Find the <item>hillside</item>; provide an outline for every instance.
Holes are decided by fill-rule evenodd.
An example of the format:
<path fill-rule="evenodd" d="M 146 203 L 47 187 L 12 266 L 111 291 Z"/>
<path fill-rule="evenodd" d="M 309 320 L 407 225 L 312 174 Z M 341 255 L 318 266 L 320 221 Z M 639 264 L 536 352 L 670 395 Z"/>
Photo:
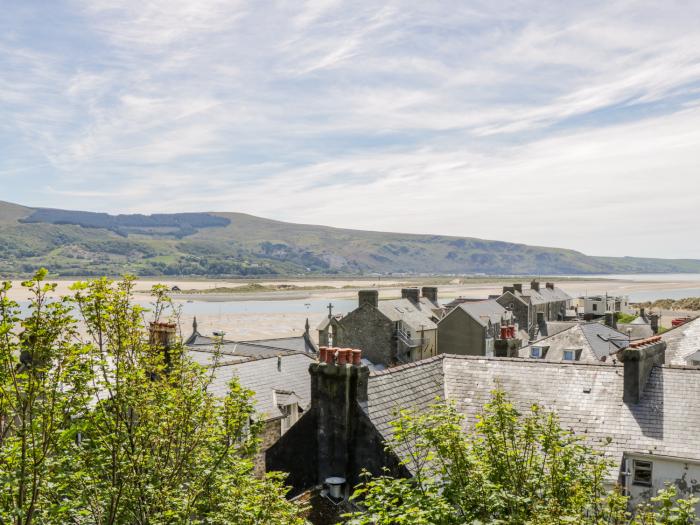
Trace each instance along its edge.
<path fill-rule="evenodd" d="M 539 247 L 496 241 L 435 235 L 419 235 L 363 231 L 287 223 L 236 213 L 189 213 L 142 215 L 110 215 L 101 213 L 29 208 L 0 201 L 0 275 L 26 275 L 42 265 L 61 276 L 117 275 L 129 272 L 139 275 L 173 275 L 240 276 L 387 273 L 483 274 L 580 274 L 603 273 L 700 272 L 700 261 L 633 258 L 593 257 L 571 250 Z"/>

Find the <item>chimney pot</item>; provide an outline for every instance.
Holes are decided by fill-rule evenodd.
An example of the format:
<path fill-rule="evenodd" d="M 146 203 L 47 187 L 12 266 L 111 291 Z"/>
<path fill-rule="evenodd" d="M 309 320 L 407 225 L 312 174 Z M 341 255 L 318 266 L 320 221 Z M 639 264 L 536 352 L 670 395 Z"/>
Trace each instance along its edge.
<path fill-rule="evenodd" d="M 356 349 L 352 350 L 352 364 L 356 366 L 357 366 L 361 365 L 362 361 L 361 360 L 362 351 L 359 349 Z"/>

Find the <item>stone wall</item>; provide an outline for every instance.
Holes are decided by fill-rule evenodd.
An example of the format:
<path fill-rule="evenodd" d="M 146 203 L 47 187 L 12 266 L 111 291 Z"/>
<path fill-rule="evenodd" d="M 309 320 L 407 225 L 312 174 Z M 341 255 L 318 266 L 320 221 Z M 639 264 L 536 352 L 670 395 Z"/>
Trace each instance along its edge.
<path fill-rule="evenodd" d="M 461 308 L 457 307 L 449 314 L 439 322 L 438 326 L 439 348 L 439 352 L 443 354 L 470 355 L 485 355 L 485 346 L 486 328 L 474 319 Z"/>
<path fill-rule="evenodd" d="M 351 312 L 340 320 L 338 329 L 335 337 L 334 346 L 341 347 L 357 348 L 363 351 L 363 357 L 369 359 L 372 363 L 388 365 L 395 361 L 394 323 L 387 318 L 371 305 L 365 304 Z"/>

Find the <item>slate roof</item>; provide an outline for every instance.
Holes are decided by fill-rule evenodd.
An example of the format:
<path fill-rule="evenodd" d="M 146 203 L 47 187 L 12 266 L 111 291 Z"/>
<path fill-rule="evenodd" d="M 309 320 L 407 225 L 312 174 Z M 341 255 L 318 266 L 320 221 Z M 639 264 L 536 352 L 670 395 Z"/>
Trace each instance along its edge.
<path fill-rule="evenodd" d="M 667 346 L 666 354 L 667 358 L 667 363 L 679 365 L 689 364 L 688 359 L 695 353 L 700 350 L 700 318 L 695 319 L 669 330 L 661 335 L 662 339 L 666 342 Z"/>
<path fill-rule="evenodd" d="M 634 340 L 635 339 L 644 339 L 650 337 L 654 335 L 653 331 L 650 325 L 645 323 L 633 323 L 635 322 L 627 324 L 619 323 L 617 324 L 618 330 L 622 332 L 627 335 L 629 330 L 629 337 Z"/>
<path fill-rule="evenodd" d="M 484 300 L 486 301 L 470 302 L 463 302 L 456 307 L 461 309 L 484 326 L 487 326 L 489 321 L 493 324 L 499 324 L 508 311 L 495 300 Z"/>
<path fill-rule="evenodd" d="M 455 402 L 458 411 L 464 415 L 467 426 L 474 425 L 477 415 L 495 388 L 503 389 L 517 408 L 525 412 L 535 402 L 549 410 L 556 410 L 563 427 L 572 430 L 591 446 L 602 450 L 619 466 L 623 453 L 640 453 L 700 460 L 700 404 L 693 401 L 700 398 L 700 368 L 666 366 L 653 368 L 640 404 L 623 404 L 623 365 L 604 363 L 565 363 L 470 356 L 441 355 L 434 358 L 372 374 L 369 380 L 367 413 L 386 440 L 391 434 L 390 420 L 395 419 L 395 410 L 412 407 L 425 411 L 435 396 Z M 614 467 L 608 474 L 608 481 L 617 479 L 617 471 Z M 602 446 L 608 437 L 610 445 Z"/>
<path fill-rule="evenodd" d="M 316 353 L 317 349 L 314 343 L 304 335 L 291 337 L 255 340 L 244 341 L 248 344 L 260 345 L 293 351 L 311 353 Z"/>
<path fill-rule="evenodd" d="M 422 328 L 426 330 L 434 330 L 437 326 L 433 319 L 434 315 L 431 309 L 429 301 L 415 303 L 407 299 L 396 299 L 394 300 L 380 300 L 377 307 L 379 311 L 393 322 L 401 321 L 417 331 Z"/>
<path fill-rule="evenodd" d="M 596 321 L 588 323 L 577 323 L 569 328 L 548 337 L 539 340 L 519 350 L 519 356 L 523 358 L 529 358 L 532 346 L 543 347 L 550 347 L 544 360 L 551 361 L 562 361 L 564 350 L 581 349 L 580 361 L 601 361 L 628 345 L 628 336 Z"/>
<path fill-rule="evenodd" d="M 524 298 L 529 300 L 530 304 L 534 305 L 555 302 L 569 301 L 573 298 L 570 296 L 559 287 L 555 286 L 553 290 L 546 287 L 545 283 L 541 283 L 539 291 L 523 286 L 522 292 L 515 290 L 510 293 L 522 300 Z"/>
<path fill-rule="evenodd" d="M 203 336 L 197 331 L 195 326 L 193 332 L 185 342 L 191 357 L 197 362 L 205 366 L 213 364 L 216 353 L 220 354 L 219 363 L 237 361 L 253 357 L 259 358 L 270 357 L 298 352 L 313 354 L 317 352 L 316 345 L 305 335 L 292 337 L 249 341 L 236 341 L 226 340 L 216 337 Z"/>
<path fill-rule="evenodd" d="M 311 402 L 309 366 L 314 360 L 310 355 L 301 353 L 295 353 L 278 357 L 270 357 L 258 359 L 250 359 L 236 363 L 216 367 L 210 391 L 223 397 L 228 392 L 229 384 L 233 377 L 237 377 L 242 386 L 255 392 L 253 397 L 255 409 L 262 419 L 275 419 L 283 415 L 278 406 L 286 401 L 297 400 L 301 409 L 306 410 Z"/>

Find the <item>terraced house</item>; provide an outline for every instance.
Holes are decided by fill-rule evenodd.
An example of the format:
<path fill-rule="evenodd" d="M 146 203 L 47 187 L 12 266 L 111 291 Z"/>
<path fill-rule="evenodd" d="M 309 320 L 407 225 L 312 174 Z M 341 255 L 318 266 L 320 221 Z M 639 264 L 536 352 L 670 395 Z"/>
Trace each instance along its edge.
<path fill-rule="evenodd" d="M 532 280 L 529 290 L 519 283 L 503 287 L 503 294 L 495 300 L 505 308 L 511 310 L 520 330 L 527 332 L 530 338 L 534 339 L 541 326 L 548 321 L 562 321 L 566 319 L 572 298 L 553 283 L 547 282 L 543 287 L 539 281 Z"/>
<path fill-rule="evenodd" d="M 337 495 L 347 497 L 358 482 L 363 468 L 378 476 L 387 468 L 394 475 L 411 477 L 412 466 L 399 464 L 400 458 L 385 450 L 384 443 L 392 433 L 391 421 L 401 409 L 427 410 L 436 399 L 453 403 L 471 426 L 495 387 L 504 390 L 516 407 L 524 411 L 534 403 L 558 413 L 563 427 L 571 429 L 589 445 L 603 452 L 615 465 L 606 473 L 607 486 L 619 483 L 630 497 L 633 505 L 647 499 L 667 483 L 674 484 L 683 496 L 700 495 L 700 403 L 700 367 L 665 365 L 665 342 L 654 339 L 618 351 L 615 359 L 567 362 L 514 358 L 442 355 L 380 371 L 370 372 L 368 367 L 338 363 L 332 359 L 311 364 L 311 406 L 300 419 L 267 453 L 268 469 L 290 472 L 288 480 L 296 495 L 331 485 Z"/>
<path fill-rule="evenodd" d="M 338 347 L 362 348 L 365 358 L 375 365 L 390 366 L 419 360 L 434 356 L 438 351 L 438 340 L 437 321 L 442 317 L 442 309 L 438 301 L 438 290 L 433 287 L 423 287 L 422 290 L 417 288 L 403 288 L 401 299 L 389 300 L 379 300 L 378 290 L 363 290 L 358 292 L 358 307 L 343 317 L 330 317 L 319 326 L 319 346 L 331 345 Z"/>

